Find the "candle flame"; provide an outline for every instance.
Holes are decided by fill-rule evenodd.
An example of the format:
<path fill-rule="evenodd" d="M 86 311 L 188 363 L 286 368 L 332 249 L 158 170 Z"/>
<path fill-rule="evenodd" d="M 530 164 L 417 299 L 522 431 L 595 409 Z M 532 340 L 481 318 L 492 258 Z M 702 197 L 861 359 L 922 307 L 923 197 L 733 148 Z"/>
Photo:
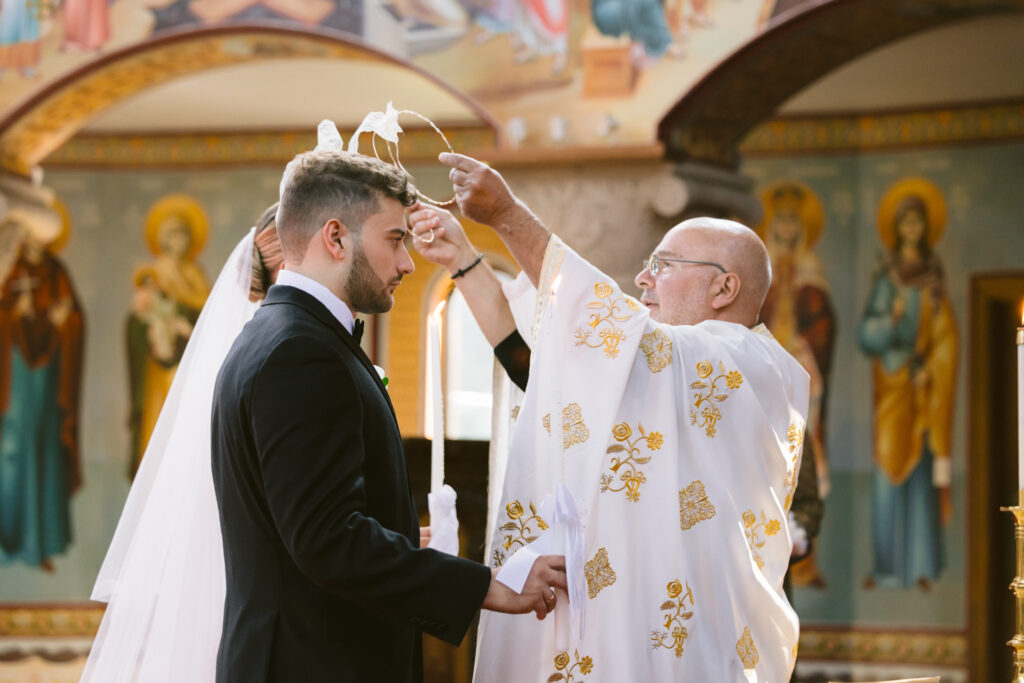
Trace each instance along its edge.
<path fill-rule="evenodd" d="M 432 314 L 435 318 L 440 319 L 442 315 L 444 309 L 447 302 L 446 300 L 441 300 L 440 302 L 434 310 Z"/>
<path fill-rule="evenodd" d="M 1024 327 L 1024 299 L 1022 299 L 1021 304 L 1021 326 Z"/>

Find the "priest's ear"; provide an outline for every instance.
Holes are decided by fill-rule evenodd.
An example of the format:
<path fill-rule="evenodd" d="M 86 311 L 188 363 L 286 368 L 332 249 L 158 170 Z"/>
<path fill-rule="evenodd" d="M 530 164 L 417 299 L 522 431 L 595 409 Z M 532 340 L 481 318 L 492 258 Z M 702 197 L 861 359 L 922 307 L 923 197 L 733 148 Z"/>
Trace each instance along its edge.
<path fill-rule="evenodd" d="M 719 311 L 727 308 L 732 305 L 738 300 L 741 287 L 741 282 L 739 276 L 735 273 L 730 272 L 719 275 L 713 282 L 711 288 L 712 296 L 711 305 L 714 310 Z"/>

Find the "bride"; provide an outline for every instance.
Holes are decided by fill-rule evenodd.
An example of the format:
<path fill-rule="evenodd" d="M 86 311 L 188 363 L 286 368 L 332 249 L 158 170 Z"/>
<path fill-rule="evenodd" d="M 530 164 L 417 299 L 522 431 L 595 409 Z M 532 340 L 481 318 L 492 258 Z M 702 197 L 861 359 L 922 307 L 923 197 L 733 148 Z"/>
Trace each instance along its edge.
<path fill-rule="evenodd" d="M 275 224 L 276 204 L 266 209 L 254 228 L 238 243 L 222 270 L 196 324 L 151 437 L 93 591 L 91 599 L 109 604 L 80 680 L 107 683 L 135 681 L 157 683 L 213 681 L 222 625 L 225 581 L 222 541 L 210 463 L 210 419 L 214 384 L 221 365 L 235 338 L 257 309 L 284 262 Z"/>

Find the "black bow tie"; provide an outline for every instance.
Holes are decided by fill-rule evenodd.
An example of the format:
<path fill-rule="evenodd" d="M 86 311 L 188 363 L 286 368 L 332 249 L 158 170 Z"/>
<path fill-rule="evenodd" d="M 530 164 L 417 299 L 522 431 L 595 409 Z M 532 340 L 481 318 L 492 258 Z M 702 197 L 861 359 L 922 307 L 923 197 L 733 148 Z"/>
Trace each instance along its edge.
<path fill-rule="evenodd" d="M 357 344 L 361 343 L 362 338 L 364 330 L 364 321 L 360 319 L 355 319 L 352 332 L 352 336 Z"/>

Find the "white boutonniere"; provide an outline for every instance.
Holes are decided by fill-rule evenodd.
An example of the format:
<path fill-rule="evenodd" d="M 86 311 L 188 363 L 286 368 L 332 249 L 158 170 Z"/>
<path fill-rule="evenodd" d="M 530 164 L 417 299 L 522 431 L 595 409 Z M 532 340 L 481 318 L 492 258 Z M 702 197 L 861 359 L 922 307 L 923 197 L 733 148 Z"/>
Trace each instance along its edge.
<path fill-rule="evenodd" d="M 389 380 L 384 369 L 380 366 L 374 365 L 374 367 L 382 383 L 385 388 L 388 386 Z"/>

